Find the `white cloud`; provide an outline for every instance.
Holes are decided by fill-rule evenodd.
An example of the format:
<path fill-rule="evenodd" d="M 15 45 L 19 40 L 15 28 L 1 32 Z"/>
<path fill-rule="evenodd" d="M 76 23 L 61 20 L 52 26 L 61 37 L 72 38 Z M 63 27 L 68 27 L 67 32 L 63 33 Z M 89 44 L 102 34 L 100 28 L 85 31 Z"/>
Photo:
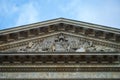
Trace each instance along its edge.
<path fill-rule="evenodd" d="M 39 16 L 40 18 L 39 13 L 37 9 L 32 2 L 28 3 L 27 3 L 19 7 L 18 13 L 19 11 L 18 19 L 16 23 L 16 26 L 27 24 L 33 23 L 39 21 Z"/>
<path fill-rule="evenodd" d="M 15 1 L 15 3 L 14 3 L 10 1 L 11 0 L 7 1 L 3 0 L 5 1 L 0 2 L 0 17 L 3 17 L 0 19 L 0 23 L 2 26 L 3 27 L 8 26 L 6 27 L 16 26 L 33 23 L 36 22 L 43 20 L 44 20 L 57 17 L 64 17 L 73 19 L 87 22 L 99 24 L 103 25 L 112 26 L 118 28 L 120 28 L 120 16 L 119 18 L 120 10 L 120 3 L 116 1 L 120 1 L 118 0 L 71 0 L 67 1 L 61 0 L 56 0 L 50 1 L 52 0 L 41 1 L 43 0 L 38 1 L 28 0 L 30 1 L 21 2 L 21 3 Z M 20 4 L 18 6 L 18 3 Z"/>

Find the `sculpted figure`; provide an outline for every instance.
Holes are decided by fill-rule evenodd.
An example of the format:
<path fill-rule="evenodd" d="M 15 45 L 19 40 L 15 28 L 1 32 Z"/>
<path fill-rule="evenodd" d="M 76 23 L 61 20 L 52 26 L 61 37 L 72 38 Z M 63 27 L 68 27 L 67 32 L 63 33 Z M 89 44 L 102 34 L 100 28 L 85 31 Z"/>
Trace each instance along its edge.
<path fill-rule="evenodd" d="M 82 47 L 78 49 L 77 48 L 76 52 L 86 52 L 86 49 Z"/>
<path fill-rule="evenodd" d="M 67 50 L 68 51 L 70 51 L 70 45 L 68 45 Z"/>
<path fill-rule="evenodd" d="M 83 46 L 84 48 L 88 48 L 90 46 L 88 42 L 85 42 Z"/>
<path fill-rule="evenodd" d="M 90 52 L 95 52 L 96 50 L 94 46 L 93 46 L 86 49 Z"/>
<path fill-rule="evenodd" d="M 18 48 L 17 52 L 26 52 L 27 49 L 25 47 L 22 47 Z"/>
<path fill-rule="evenodd" d="M 29 42 L 28 44 L 28 48 L 31 48 L 33 44 L 33 42 Z"/>
<path fill-rule="evenodd" d="M 41 47 L 40 47 L 36 49 L 36 52 L 43 52 Z"/>
<path fill-rule="evenodd" d="M 34 42 L 34 44 L 31 40 L 27 45 L 17 47 L 16 49 L 16 47 L 9 50 L 5 50 L 7 51 L 11 51 L 24 52 L 55 52 L 53 51 L 60 52 L 73 52 L 71 51 L 80 52 L 118 52 L 120 51 L 119 49 L 115 49 L 113 46 L 113 48 L 108 46 L 104 46 L 99 44 L 96 44 L 91 41 L 89 41 L 82 39 L 77 38 L 72 36 L 69 36 L 61 34 L 59 35 L 58 35 L 51 37 L 45 38 L 44 40 L 42 39 L 38 42 Z"/>
<path fill-rule="evenodd" d="M 59 37 L 59 42 L 63 42 L 65 37 L 64 37 L 62 33 Z"/>
<path fill-rule="evenodd" d="M 93 42 L 91 40 L 89 43 L 90 46 L 93 46 Z"/>
<path fill-rule="evenodd" d="M 55 45 L 55 43 L 53 43 L 52 48 L 53 53 L 54 52 L 56 48 Z"/>
<path fill-rule="evenodd" d="M 79 48 L 75 51 L 78 52 L 86 52 L 86 47 L 85 49 L 84 45 L 83 45 L 79 46 Z"/>

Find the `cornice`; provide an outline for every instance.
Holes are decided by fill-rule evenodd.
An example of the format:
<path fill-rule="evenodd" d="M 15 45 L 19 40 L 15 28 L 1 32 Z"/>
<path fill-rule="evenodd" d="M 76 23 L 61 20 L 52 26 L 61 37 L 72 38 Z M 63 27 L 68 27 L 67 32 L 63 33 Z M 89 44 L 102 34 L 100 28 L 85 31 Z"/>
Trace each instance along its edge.
<path fill-rule="evenodd" d="M 25 25 L 20 26 L 8 29 L 2 30 L 1 29 L 0 34 L 6 34 L 16 32 L 22 31 L 36 28 L 43 27 L 50 25 L 61 23 L 61 20 L 59 19 L 52 19 L 54 20 L 50 20 L 36 23 Z M 17 30 L 18 31 L 16 31 L 16 30 Z"/>
<path fill-rule="evenodd" d="M 118 34 L 120 34 L 120 29 L 109 27 L 96 24 L 85 22 L 75 20 L 63 18 L 58 18 L 56 19 L 55 19 L 44 21 L 31 24 L 25 25 L 20 26 L 12 28 L 1 30 L 0 29 L 0 34 L 6 34 L 20 31 L 27 30 L 40 27 L 51 25 L 61 23 L 65 23 L 77 26 L 86 27 L 84 28 L 89 28 L 93 29 L 100 30 L 107 32 L 112 32 Z"/>
<path fill-rule="evenodd" d="M 69 19 L 63 18 L 62 21 L 65 22 L 77 24 L 80 26 L 81 25 L 86 25 L 83 27 L 87 26 L 86 27 L 97 29 L 100 29 L 104 31 L 104 30 L 107 31 L 112 31 L 120 33 L 120 29 L 110 27 L 96 24 L 87 22 L 80 21 Z"/>

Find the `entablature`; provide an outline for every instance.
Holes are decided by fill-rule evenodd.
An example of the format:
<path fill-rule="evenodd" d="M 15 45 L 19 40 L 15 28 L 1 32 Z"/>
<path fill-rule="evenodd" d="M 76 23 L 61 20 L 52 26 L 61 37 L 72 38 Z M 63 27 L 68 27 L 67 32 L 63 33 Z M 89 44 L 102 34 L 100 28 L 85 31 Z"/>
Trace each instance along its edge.
<path fill-rule="evenodd" d="M 85 63 L 89 64 L 87 63 L 102 64 L 111 64 L 109 63 L 115 64 L 119 64 L 120 62 L 120 53 L 109 53 L 111 52 L 107 53 L 82 53 L 78 52 L 80 53 L 70 52 L 72 53 L 64 52 L 47 52 L 43 53 L 39 52 L 40 53 L 30 52 L 32 53 L 28 52 L 30 53 L 25 52 L 17 53 L 18 52 L 14 53 L 16 52 L 12 53 L 8 52 L 7 53 L 3 52 L 1 53 L 0 54 L 0 63 L 3 64 L 14 64 L 18 63 L 22 64 L 20 63 L 35 64 L 79 64 L 83 63 L 87 64 Z"/>

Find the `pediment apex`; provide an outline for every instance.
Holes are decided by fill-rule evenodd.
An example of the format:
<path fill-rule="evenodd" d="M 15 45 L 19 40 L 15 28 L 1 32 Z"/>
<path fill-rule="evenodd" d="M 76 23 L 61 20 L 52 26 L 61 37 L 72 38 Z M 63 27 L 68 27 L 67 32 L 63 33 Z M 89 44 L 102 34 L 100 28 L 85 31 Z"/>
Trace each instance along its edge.
<path fill-rule="evenodd" d="M 53 33 L 59 32 L 63 31 L 61 32 L 71 33 L 81 36 L 81 35 L 83 36 L 99 39 L 104 41 L 108 41 L 119 44 L 120 42 L 120 30 L 118 29 L 111 28 L 93 24 L 80 21 L 73 20 L 64 18 L 56 18 L 58 19 L 54 19 L 46 21 L 36 23 L 32 24 L 26 25 L 19 27 L 3 30 L 0 31 L 0 44 L 3 43 L 10 42 L 23 39 L 27 39 L 31 37 L 35 37 L 48 34 Z"/>
<path fill-rule="evenodd" d="M 120 29 L 110 27 L 106 26 L 104 26 L 96 24 L 86 22 L 75 20 L 64 18 L 60 17 L 60 18 L 53 19 L 40 22 L 29 24 L 16 27 L 6 29 L 2 30 L 0 30 L 0 34 L 3 34 L 9 32 L 17 32 L 18 29 L 18 31 L 21 30 L 19 31 L 26 30 L 40 27 L 44 27 L 47 26 L 61 23 L 66 24 L 77 26 L 83 27 L 84 28 L 88 28 L 98 30 L 109 32 L 114 32 L 118 34 L 120 34 Z"/>

